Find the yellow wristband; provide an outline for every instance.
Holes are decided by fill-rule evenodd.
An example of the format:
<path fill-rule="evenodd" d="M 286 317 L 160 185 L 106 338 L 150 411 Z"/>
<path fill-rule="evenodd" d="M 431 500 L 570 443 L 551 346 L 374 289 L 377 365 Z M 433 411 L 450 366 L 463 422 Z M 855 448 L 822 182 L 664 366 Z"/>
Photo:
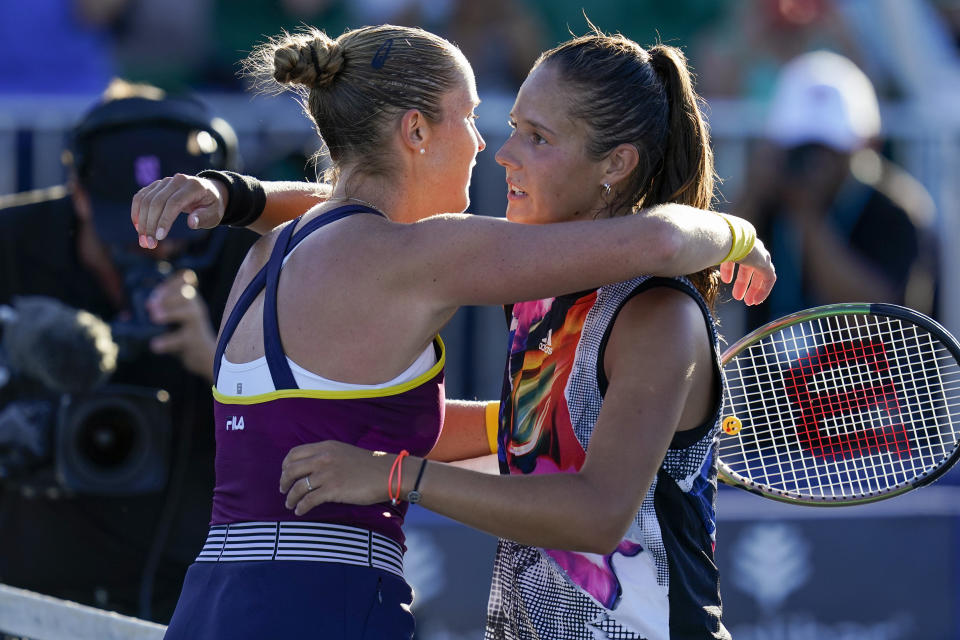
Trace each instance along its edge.
<path fill-rule="evenodd" d="M 490 453 L 497 453 L 498 449 L 499 415 L 500 401 L 491 401 L 486 404 L 485 409 L 485 422 L 486 432 Z"/>
<path fill-rule="evenodd" d="M 731 248 L 727 255 L 721 262 L 739 261 L 749 255 L 753 248 L 756 238 L 756 232 L 752 224 L 746 220 L 741 218 L 727 215 L 719 212 L 715 212 L 726 222 L 730 230 L 732 238 Z"/>

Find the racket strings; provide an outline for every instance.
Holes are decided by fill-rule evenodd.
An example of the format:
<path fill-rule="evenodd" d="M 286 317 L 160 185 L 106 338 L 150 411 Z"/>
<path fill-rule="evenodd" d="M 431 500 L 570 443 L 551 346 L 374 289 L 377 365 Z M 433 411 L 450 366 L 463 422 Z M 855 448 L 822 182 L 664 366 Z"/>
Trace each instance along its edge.
<path fill-rule="evenodd" d="M 723 415 L 735 415 L 744 425 L 738 434 L 721 437 L 719 456 L 725 467 L 746 481 L 786 494 L 828 499 L 880 493 L 911 483 L 934 470 L 957 449 L 958 416 L 960 412 L 960 368 L 950 351 L 927 331 L 901 319 L 872 315 L 848 315 L 811 319 L 774 332 L 737 355 L 724 367 L 728 384 Z"/>

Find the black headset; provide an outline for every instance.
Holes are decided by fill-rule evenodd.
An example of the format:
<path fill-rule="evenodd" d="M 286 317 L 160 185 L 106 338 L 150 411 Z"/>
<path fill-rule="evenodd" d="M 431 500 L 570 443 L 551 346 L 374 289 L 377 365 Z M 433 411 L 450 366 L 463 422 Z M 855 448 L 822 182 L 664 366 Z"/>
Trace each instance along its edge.
<path fill-rule="evenodd" d="M 217 144 L 217 149 L 213 154 L 212 161 L 214 168 L 235 169 L 238 164 L 237 139 L 235 131 L 225 120 L 213 116 L 205 104 L 193 98 L 167 98 L 159 100 L 137 97 L 110 100 L 97 105 L 88 111 L 72 131 L 70 137 L 70 147 L 73 165 L 81 177 L 85 175 L 89 141 L 99 135 L 133 126 L 141 127 L 152 125 L 169 126 L 180 129 L 205 131 L 213 137 Z"/>

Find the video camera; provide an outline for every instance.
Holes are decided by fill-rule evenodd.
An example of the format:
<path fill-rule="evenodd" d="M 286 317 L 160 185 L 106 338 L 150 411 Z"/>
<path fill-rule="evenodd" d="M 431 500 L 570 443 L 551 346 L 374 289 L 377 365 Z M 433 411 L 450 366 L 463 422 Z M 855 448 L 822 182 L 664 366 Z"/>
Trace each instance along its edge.
<path fill-rule="evenodd" d="M 120 349 L 112 337 L 110 326 L 92 314 L 73 309 L 48 297 L 17 297 L 13 307 L 0 307 L 0 323 L 4 329 L 0 343 L 0 392 L 12 400 L 0 406 L 0 478 L 18 481 L 54 496 L 61 491 L 107 495 L 127 495 L 160 491 L 166 482 L 170 429 L 169 395 L 166 390 L 107 383 L 115 370 Z"/>
<path fill-rule="evenodd" d="M 226 122 L 213 116 L 202 102 L 188 98 L 154 98 L 136 96 L 108 99 L 89 110 L 74 129 L 64 159 L 90 200 L 96 234 L 108 249 L 123 279 L 129 310 L 108 324 L 88 313 L 72 309 L 51 298 L 19 298 L 0 315 L 0 478 L 18 484 L 23 491 L 39 491 L 51 496 L 65 492 L 101 495 L 132 495 L 161 491 L 167 482 L 172 434 L 170 393 L 166 389 L 128 384 L 111 376 L 119 363 L 138 363 L 149 351 L 149 341 L 170 328 L 152 324 L 145 304 L 154 288 L 180 268 L 202 269 L 211 262 L 224 242 L 223 233 L 192 231 L 181 221 L 169 231 L 167 242 L 181 247 L 174 258 L 139 252 L 129 214 L 133 194 L 154 180 L 178 172 L 195 173 L 205 169 L 236 168 L 236 135 Z"/>

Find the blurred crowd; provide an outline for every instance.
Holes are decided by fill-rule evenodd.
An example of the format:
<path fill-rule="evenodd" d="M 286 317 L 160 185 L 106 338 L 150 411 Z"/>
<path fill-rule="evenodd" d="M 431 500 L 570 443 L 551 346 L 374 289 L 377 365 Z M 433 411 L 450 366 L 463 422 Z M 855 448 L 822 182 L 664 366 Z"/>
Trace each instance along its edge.
<path fill-rule="evenodd" d="M 882 97 L 903 94 L 884 59 L 883 43 L 865 41 L 856 30 L 877 25 L 854 24 L 848 17 L 871 7 L 860 0 L 682 0 L 667 3 L 644 0 L 584 4 L 578 0 L 489 0 L 480 4 L 466 0 L 36 0 L 32 2 L 4 2 L 0 8 L 0 93 L 99 93 L 113 75 L 152 84 L 167 90 L 241 90 L 237 62 L 267 35 L 309 23 L 337 36 L 347 27 L 386 22 L 424 27 L 457 42 L 474 64 L 480 82 L 515 89 L 538 53 L 585 27 L 585 16 L 605 31 L 619 31 L 644 45 L 659 41 L 684 47 L 699 76 L 700 93 L 707 96 L 769 97 L 778 68 L 788 60 L 806 51 L 825 47 L 850 58 L 872 76 Z M 960 40 L 960 3 L 956 0 L 920 0 L 935 17 L 942 34 L 955 48 Z"/>
<path fill-rule="evenodd" d="M 697 90 L 709 101 L 733 98 L 760 105 L 766 118 L 775 118 L 773 101 L 783 67 L 808 51 L 825 50 L 841 55 L 866 74 L 868 102 L 895 102 L 914 98 L 932 104 L 944 99 L 944 57 L 951 57 L 954 69 L 960 40 L 960 0 L 912 0 L 908 2 L 849 0 L 677 0 L 668 3 L 644 0 L 584 4 L 579 0 L 134 0 L 37 0 L 0 4 L 0 95 L 96 95 L 116 76 L 176 93 L 242 94 L 247 88 L 238 63 L 265 35 L 313 24 L 336 36 L 348 27 L 383 22 L 421 26 L 458 43 L 474 66 L 481 96 L 508 104 L 538 53 L 593 23 L 608 31 L 619 31 L 644 45 L 658 41 L 683 46 L 697 75 Z M 898 151 L 882 137 L 885 129 L 880 123 L 855 143 L 834 144 L 833 133 L 820 134 L 815 127 L 843 126 L 844 100 L 858 100 L 833 77 L 837 103 L 829 114 L 813 113 L 814 127 L 786 146 L 801 147 L 813 142 L 844 154 L 841 165 L 856 156 L 860 168 L 884 163 L 884 194 L 905 211 L 905 223 L 918 238 L 894 270 L 879 263 L 879 250 L 864 249 L 867 257 L 847 263 L 856 281 L 877 280 L 879 287 L 831 288 L 810 281 L 796 246 L 780 291 L 794 285 L 802 289 L 751 320 L 753 324 L 799 304 L 858 298 L 906 302 L 935 314 L 936 249 L 928 244 L 938 214 L 919 181 L 898 170 Z M 789 162 L 776 162 L 763 127 L 752 129 L 755 143 L 742 167 L 719 167 L 738 174 L 719 176 L 737 189 L 723 194 L 726 208 L 753 207 L 744 211 L 765 228 L 772 222 L 770 201 L 796 203 L 795 193 L 811 193 L 805 184 L 798 187 L 797 154 L 784 155 Z M 247 157 L 246 167 L 266 178 L 304 178 L 314 148 L 299 146 L 279 150 L 274 142 L 270 158 Z M 850 214 L 851 221 L 836 239 L 840 245 L 875 244 L 883 238 L 866 239 L 854 228 L 858 215 Z M 804 207 L 825 208 L 850 186 L 836 181 L 815 196 L 824 202 Z M 789 171 L 790 194 L 780 193 L 775 170 Z M 481 122 L 481 126 L 496 145 L 502 122 Z M 20 176 L 18 187 L 49 186 L 32 184 Z M 927 258 L 918 268 L 914 263 L 920 254 Z M 845 172 L 857 179 L 864 171 Z"/>

